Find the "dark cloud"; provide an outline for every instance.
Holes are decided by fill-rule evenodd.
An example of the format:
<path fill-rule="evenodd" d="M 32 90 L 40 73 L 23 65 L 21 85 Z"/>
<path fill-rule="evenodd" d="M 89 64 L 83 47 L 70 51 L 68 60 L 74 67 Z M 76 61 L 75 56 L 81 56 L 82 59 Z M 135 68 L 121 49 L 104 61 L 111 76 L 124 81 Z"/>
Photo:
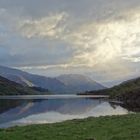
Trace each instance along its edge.
<path fill-rule="evenodd" d="M 0 0 L 0 7 L 3 8 L 7 9 L 11 12 L 15 13 L 16 14 L 20 14 L 23 16 L 30 16 L 34 18 L 41 17 L 48 15 L 50 13 L 55 13 L 65 11 L 77 16 L 81 16 L 79 17 L 84 18 L 88 17 L 91 18 L 90 16 L 93 15 L 92 19 L 93 18 L 96 18 L 94 17 L 100 18 L 100 16 L 106 16 L 105 14 L 109 15 L 112 13 L 114 13 L 123 10 L 139 7 L 140 1 L 138 0 L 95 0 L 52 0 L 28 0 L 4 0 Z"/>

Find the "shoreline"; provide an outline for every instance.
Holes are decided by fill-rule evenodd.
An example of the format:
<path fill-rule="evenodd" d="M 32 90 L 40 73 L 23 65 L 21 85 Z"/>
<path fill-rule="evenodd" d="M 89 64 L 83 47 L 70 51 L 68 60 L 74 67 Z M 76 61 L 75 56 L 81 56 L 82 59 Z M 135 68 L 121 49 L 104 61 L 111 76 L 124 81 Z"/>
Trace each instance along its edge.
<path fill-rule="evenodd" d="M 67 99 L 74 98 L 92 98 L 97 99 L 104 98 L 102 99 L 106 98 L 110 98 L 109 97 L 108 95 L 84 95 L 70 94 L 56 94 L 52 95 L 5 95 L 7 96 L 3 95 L 1 96 L 0 94 L 0 99 L 2 100 L 11 99 L 9 100 L 14 99 L 66 99 L 69 98 Z"/>

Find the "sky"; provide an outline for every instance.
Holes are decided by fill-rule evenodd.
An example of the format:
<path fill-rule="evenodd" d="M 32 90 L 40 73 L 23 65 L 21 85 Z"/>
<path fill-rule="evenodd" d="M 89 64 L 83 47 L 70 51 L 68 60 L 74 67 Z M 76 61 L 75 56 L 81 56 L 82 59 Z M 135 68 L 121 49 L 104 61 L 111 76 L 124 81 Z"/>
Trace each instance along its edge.
<path fill-rule="evenodd" d="M 125 80 L 139 76 L 140 72 L 140 0 L 0 0 L 0 65 L 2 65 L 17 68 L 25 71 L 50 77 L 53 77 L 62 74 L 70 74 L 70 73 L 87 75 L 95 80 L 104 84 L 107 86 L 111 86 Z"/>

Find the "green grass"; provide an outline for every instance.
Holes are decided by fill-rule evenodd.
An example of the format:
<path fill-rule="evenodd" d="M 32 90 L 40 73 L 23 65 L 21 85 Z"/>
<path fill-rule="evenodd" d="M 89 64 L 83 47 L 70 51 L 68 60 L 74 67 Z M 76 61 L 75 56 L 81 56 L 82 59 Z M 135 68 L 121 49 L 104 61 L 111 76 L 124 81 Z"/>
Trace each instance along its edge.
<path fill-rule="evenodd" d="M 0 140 L 94 140 L 92 139 L 99 140 L 140 140 L 140 114 L 131 114 L 127 115 L 121 116 L 103 117 L 95 118 L 90 118 L 82 120 L 76 120 L 68 121 L 60 123 L 53 124 L 33 125 L 21 127 L 17 127 L 6 129 L 1 129 L 0 132 Z"/>

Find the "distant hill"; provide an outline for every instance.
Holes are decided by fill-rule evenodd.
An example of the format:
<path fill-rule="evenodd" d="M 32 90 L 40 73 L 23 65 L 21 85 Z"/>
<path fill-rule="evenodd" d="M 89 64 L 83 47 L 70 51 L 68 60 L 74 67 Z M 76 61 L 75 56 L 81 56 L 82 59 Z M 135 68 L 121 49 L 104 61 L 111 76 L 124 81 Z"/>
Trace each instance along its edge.
<path fill-rule="evenodd" d="M 105 87 L 104 86 L 100 84 L 95 81 L 94 81 L 90 78 L 86 76 L 78 74 L 70 74 L 66 75 L 62 75 L 56 78 L 63 83 L 64 83 L 65 86 L 67 86 L 69 90 L 75 92 L 75 93 L 84 91 L 97 90 L 101 89 L 105 89 Z"/>
<path fill-rule="evenodd" d="M 57 94 L 75 94 L 78 92 L 83 92 L 91 90 L 96 90 L 105 88 L 102 85 L 97 83 L 89 78 L 85 76 L 74 74 L 76 75 L 62 75 L 58 77 L 54 78 L 47 77 L 38 75 L 32 74 L 19 70 L 11 68 L 0 66 L 0 75 L 1 75 L 6 78 L 12 81 L 14 81 L 18 83 L 24 85 L 22 86 L 39 87 L 44 89 L 48 89 L 51 92 Z"/>
<path fill-rule="evenodd" d="M 15 82 L 9 80 L 1 76 L 0 77 L 0 95 L 30 95 L 35 94 L 33 95 L 37 94 L 41 94 L 42 93 L 37 90 L 32 89 L 28 87 L 25 87 Z"/>

